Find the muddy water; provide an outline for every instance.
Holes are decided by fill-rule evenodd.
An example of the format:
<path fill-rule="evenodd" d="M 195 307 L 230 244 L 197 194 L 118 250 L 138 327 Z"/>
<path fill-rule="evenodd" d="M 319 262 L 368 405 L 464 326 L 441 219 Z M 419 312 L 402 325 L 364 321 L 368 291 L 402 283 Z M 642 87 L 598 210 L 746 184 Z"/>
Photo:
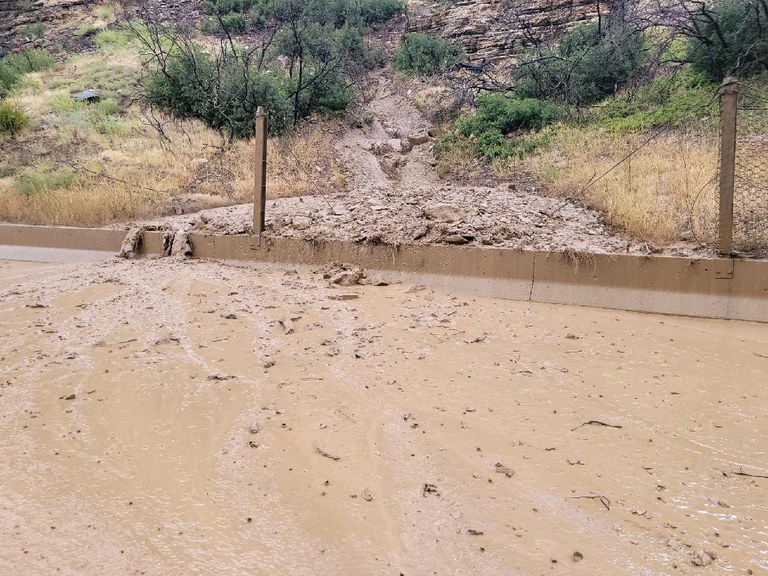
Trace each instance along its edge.
<path fill-rule="evenodd" d="M 0 262 L 0 574 L 408 574 L 742 574 L 768 571 L 768 478 L 768 405 L 768 325 L 688 319 L 457 296 L 408 286 L 329 288 L 317 274 L 274 272 L 166 259 L 67 266 Z M 339 293 L 357 293 L 357 300 L 334 300 Z M 279 321 L 292 320 L 291 334 Z"/>

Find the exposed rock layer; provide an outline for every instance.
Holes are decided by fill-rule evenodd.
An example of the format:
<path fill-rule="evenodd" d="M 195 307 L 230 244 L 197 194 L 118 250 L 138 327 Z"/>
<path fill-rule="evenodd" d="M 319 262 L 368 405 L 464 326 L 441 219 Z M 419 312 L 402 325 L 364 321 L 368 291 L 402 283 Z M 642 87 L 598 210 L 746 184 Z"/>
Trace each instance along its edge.
<path fill-rule="evenodd" d="M 520 49 L 552 38 L 581 23 L 592 21 L 598 17 L 598 4 L 592 0 L 461 0 L 450 4 L 444 1 L 428 2 L 412 21 L 411 29 L 456 40 L 462 45 L 471 61 L 479 63 L 483 61 L 502 62 L 511 60 Z M 603 13 L 608 9 L 603 5 Z"/>

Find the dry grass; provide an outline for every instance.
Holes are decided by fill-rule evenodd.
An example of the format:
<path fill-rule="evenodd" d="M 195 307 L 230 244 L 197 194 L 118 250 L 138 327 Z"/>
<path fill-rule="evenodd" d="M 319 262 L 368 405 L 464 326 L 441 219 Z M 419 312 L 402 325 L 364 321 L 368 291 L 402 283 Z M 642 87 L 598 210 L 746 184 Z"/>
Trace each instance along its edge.
<path fill-rule="evenodd" d="M 36 224 L 91 226 L 248 202 L 253 196 L 254 142 L 242 141 L 227 146 L 219 134 L 198 122 L 177 123 L 161 117 L 167 139 L 162 139 L 137 105 L 129 105 L 129 97 L 137 85 L 140 71 L 139 56 L 128 47 L 108 47 L 100 52 L 73 58 L 53 70 L 32 75 L 12 97 L 32 119 L 32 128 L 13 138 L 0 139 L 0 220 Z M 268 164 L 268 193 L 270 197 L 310 194 L 344 186 L 333 156 L 333 149 L 325 140 L 326 128 L 316 122 L 303 128 L 298 134 L 270 140 Z M 103 100 L 93 107 L 73 103 L 71 94 L 84 86 L 100 88 Z"/>
<path fill-rule="evenodd" d="M 563 128 L 550 147 L 526 162 L 536 175 L 548 182 L 551 189 L 557 194 L 581 199 L 589 206 L 604 213 L 608 223 L 622 229 L 635 238 L 656 243 L 666 243 L 681 239 L 708 242 L 714 239 L 717 210 L 716 179 L 718 146 L 716 134 L 710 132 L 662 134 L 607 174 L 608 170 L 648 138 L 648 134 L 633 134 L 616 137 L 594 130 Z"/>
<path fill-rule="evenodd" d="M 346 184 L 335 156 L 331 140 L 328 135 L 334 126 L 332 122 L 318 123 L 314 122 L 304 126 L 296 132 L 271 140 L 268 149 L 268 196 L 273 198 L 327 193 L 342 190 Z"/>

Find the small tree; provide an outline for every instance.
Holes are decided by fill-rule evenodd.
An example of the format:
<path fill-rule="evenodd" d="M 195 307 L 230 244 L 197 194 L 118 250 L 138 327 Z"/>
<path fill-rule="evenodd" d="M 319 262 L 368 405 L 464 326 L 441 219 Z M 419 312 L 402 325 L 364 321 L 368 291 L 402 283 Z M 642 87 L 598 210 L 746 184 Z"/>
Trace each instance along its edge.
<path fill-rule="evenodd" d="M 601 22 L 582 25 L 562 36 L 556 49 L 544 49 L 533 54 L 519 65 L 515 74 L 516 92 L 523 97 L 560 100 L 577 106 L 591 104 L 616 93 L 628 84 L 642 66 L 644 53 L 644 39 L 641 32 L 625 25 L 618 19 L 613 27 L 602 26 Z"/>
<path fill-rule="evenodd" d="M 688 57 L 694 69 L 700 71 L 713 81 L 720 81 L 726 76 L 751 76 L 768 69 L 768 2 L 761 0 L 715 0 L 708 4 L 698 3 L 698 10 L 691 13 L 690 29 L 688 31 Z"/>
<path fill-rule="evenodd" d="M 444 39 L 417 32 L 408 34 L 403 39 L 395 55 L 394 67 L 400 71 L 411 72 L 427 76 L 438 74 L 444 71 L 453 64 L 460 62 L 461 50 L 453 43 Z"/>

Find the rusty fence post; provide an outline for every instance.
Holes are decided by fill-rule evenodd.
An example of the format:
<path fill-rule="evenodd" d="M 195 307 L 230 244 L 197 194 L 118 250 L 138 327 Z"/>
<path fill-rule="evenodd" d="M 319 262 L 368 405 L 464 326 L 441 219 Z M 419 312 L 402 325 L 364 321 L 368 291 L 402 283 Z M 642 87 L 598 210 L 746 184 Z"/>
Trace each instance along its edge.
<path fill-rule="evenodd" d="M 734 77 L 726 77 L 720 89 L 721 132 L 720 151 L 719 190 L 719 254 L 727 256 L 733 252 L 733 209 L 735 177 L 738 83 Z"/>
<path fill-rule="evenodd" d="M 266 185 L 267 151 L 267 122 L 266 115 L 262 107 L 258 106 L 255 119 L 255 167 L 254 190 L 253 229 L 253 234 L 261 235 L 264 231 L 265 225 Z"/>

